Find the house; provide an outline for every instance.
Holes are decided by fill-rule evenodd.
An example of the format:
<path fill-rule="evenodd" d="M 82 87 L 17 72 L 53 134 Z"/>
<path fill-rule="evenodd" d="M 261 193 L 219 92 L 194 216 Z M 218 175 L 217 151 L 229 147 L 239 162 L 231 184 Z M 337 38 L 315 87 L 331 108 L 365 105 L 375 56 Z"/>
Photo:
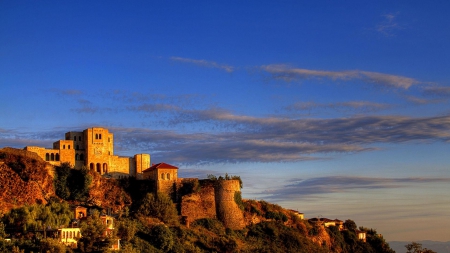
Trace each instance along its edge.
<path fill-rule="evenodd" d="M 366 242 L 366 233 L 365 231 L 355 230 L 355 232 L 359 240 L 363 240 L 361 241 Z"/>
<path fill-rule="evenodd" d="M 75 227 L 77 228 L 64 228 L 58 229 L 58 237 L 59 241 L 72 248 L 77 248 L 77 242 L 80 237 L 81 239 L 81 232 L 79 227 Z"/>

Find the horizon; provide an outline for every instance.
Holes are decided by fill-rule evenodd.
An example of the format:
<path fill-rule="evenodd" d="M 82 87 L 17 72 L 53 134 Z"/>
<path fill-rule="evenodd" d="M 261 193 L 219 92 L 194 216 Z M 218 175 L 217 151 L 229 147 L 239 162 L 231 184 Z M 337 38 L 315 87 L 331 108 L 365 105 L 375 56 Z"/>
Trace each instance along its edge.
<path fill-rule="evenodd" d="M 430 4 L 410 1 L 362 3 L 355 1 L 343 3 L 286 1 L 279 3 L 260 1 L 216 3 L 202 1 L 193 3 L 96 1 L 68 2 L 49 1 L 44 3 L 16 1 L 0 3 L 0 109 L 0 147 L 23 148 L 27 146 L 51 147 L 53 142 L 64 138 L 64 133 L 98 126 L 108 128 L 114 135 L 114 154 L 124 156 L 142 153 L 151 154 L 151 163 L 165 162 L 180 167 L 180 177 L 205 177 L 209 175 L 239 175 L 243 181 L 243 198 L 268 201 L 304 213 L 307 218 L 353 219 L 357 225 L 375 229 L 388 241 L 449 241 L 450 179 L 449 163 L 450 117 L 449 32 L 446 25 L 450 3 L 444 2 Z"/>

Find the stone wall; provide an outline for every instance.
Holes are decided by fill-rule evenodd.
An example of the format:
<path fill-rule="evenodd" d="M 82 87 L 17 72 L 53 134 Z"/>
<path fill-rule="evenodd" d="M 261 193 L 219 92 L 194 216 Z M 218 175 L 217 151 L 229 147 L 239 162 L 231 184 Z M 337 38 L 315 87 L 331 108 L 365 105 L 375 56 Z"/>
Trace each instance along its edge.
<path fill-rule="evenodd" d="M 199 192 L 189 194 L 182 197 L 180 205 L 181 205 L 181 215 L 187 224 L 194 221 L 198 219 L 207 218 L 216 218 L 216 206 L 215 199 L 214 188 L 211 184 L 201 187 Z"/>
<path fill-rule="evenodd" d="M 214 190 L 215 199 L 216 207 L 216 214 L 218 219 L 223 222 L 225 227 L 233 229 L 241 229 L 245 227 L 245 224 L 243 212 L 236 203 L 234 199 L 235 193 L 240 191 L 240 184 L 239 180 L 218 180 L 215 185 Z"/>

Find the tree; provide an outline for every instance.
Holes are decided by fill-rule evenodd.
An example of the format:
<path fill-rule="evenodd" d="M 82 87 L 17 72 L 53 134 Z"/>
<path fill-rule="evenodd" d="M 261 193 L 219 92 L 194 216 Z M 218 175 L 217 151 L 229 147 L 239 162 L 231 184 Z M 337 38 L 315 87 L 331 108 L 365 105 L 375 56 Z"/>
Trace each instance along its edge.
<path fill-rule="evenodd" d="M 344 223 L 344 227 L 349 230 L 354 231 L 357 229 L 357 225 L 356 224 L 353 220 L 349 219 L 347 219 Z"/>
<path fill-rule="evenodd" d="M 173 247 L 174 243 L 173 233 L 171 231 L 167 226 L 163 225 L 158 225 L 154 227 L 153 227 L 150 234 L 151 238 L 151 243 L 158 248 L 166 252 L 168 252 Z"/>
<path fill-rule="evenodd" d="M 103 251 L 107 249 L 111 244 L 111 242 L 107 236 L 105 236 L 106 227 L 103 223 L 100 217 L 100 213 L 98 211 L 94 211 L 91 215 L 87 217 L 86 221 L 82 222 L 80 226 L 81 236 L 82 236 L 78 242 L 78 248 L 83 252 L 92 252 Z"/>
<path fill-rule="evenodd" d="M 178 223 L 178 214 L 175 206 L 169 196 L 163 193 L 157 193 L 156 197 L 153 193 L 148 193 L 143 200 L 141 205 L 138 210 L 141 215 L 155 217 L 161 220 L 166 223 L 174 224 Z"/>
<path fill-rule="evenodd" d="M 409 244 L 405 245 L 405 247 L 407 250 L 407 252 L 405 253 L 436 253 L 436 252 L 426 248 L 422 248 L 422 244 L 416 242 L 412 242 Z"/>

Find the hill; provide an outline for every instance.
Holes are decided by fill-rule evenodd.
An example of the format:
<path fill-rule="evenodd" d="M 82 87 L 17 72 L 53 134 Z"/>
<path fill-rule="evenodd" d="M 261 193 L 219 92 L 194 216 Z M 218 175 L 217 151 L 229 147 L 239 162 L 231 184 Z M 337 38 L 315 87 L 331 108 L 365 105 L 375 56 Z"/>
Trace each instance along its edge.
<path fill-rule="evenodd" d="M 118 180 L 105 178 L 96 173 L 83 169 L 73 169 L 67 163 L 54 168 L 32 153 L 22 150 L 6 148 L 0 150 L 0 200 L 1 206 L 0 219 L 0 252 L 8 252 L 15 247 L 29 251 L 55 251 L 57 247 L 61 252 L 72 251 L 63 245 L 45 239 L 46 229 L 42 230 L 43 224 L 47 224 L 49 237 L 56 236 L 54 228 L 68 227 L 73 214 L 68 209 L 80 205 L 102 212 L 111 212 L 116 219 L 114 232 L 106 236 L 101 232 L 97 237 L 99 242 L 89 242 L 90 238 L 82 237 L 79 245 L 98 245 L 92 251 L 99 252 L 100 245 L 107 245 L 112 238 L 119 238 L 124 252 L 304 252 L 333 252 L 337 253 L 364 252 L 392 253 L 393 251 L 377 231 L 367 228 L 359 227 L 351 220 L 342 221 L 320 220 L 303 220 L 299 213 L 265 201 L 242 200 L 239 193 L 234 195 L 234 202 L 244 218 L 245 228 L 236 230 L 230 229 L 225 223 L 214 217 L 200 218 L 187 222 L 183 221 L 179 203 L 172 203 L 173 198 L 163 193 L 154 194 L 152 181 L 129 178 Z M 224 179 L 220 177 L 214 180 L 203 180 L 182 191 L 186 201 L 194 201 L 196 196 L 207 197 L 195 193 L 207 193 L 211 184 L 222 184 Z M 2 244 L 2 238 L 8 235 L 14 235 L 13 245 Z M 92 222 L 84 232 L 94 230 L 99 223 Z M 73 251 L 91 252 L 80 248 Z"/>

